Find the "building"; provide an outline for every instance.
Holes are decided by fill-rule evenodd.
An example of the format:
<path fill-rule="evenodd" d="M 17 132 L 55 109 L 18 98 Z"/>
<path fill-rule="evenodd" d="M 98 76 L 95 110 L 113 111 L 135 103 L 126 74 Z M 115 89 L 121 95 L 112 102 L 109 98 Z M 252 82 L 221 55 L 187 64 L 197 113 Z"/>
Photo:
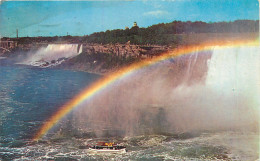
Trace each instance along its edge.
<path fill-rule="evenodd" d="M 133 27 L 138 27 L 137 22 L 134 22 Z"/>
<path fill-rule="evenodd" d="M 5 40 L 7 41 L 0 41 L 0 48 L 7 50 L 9 50 L 17 47 L 17 42 L 15 41 Z"/>

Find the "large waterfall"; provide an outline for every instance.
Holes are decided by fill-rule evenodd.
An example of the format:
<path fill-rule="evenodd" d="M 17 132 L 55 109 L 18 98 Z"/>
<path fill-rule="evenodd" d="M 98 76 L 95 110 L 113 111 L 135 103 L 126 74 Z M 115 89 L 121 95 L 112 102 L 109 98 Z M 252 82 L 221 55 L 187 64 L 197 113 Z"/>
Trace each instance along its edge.
<path fill-rule="evenodd" d="M 55 65 L 59 64 L 66 59 L 69 58 L 76 56 L 82 52 L 82 45 L 74 44 L 49 44 L 47 45 L 49 46 L 40 48 L 36 53 L 31 53 L 26 60 L 21 63 L 29 65 L 46 67 L 51 65 Z"/>

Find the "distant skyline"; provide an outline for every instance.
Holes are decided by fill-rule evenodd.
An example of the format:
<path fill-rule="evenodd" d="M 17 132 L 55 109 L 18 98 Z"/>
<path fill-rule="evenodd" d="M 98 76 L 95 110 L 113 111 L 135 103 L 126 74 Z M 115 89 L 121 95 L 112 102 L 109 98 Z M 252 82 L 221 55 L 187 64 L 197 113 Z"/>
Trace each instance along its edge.
<path fill-rule="evenodd" d="M 103 1 L 5 1 L 0 4 L 0 37 L 16 37 L 16 29 L 19 29 L 19 37 L 31 36 L 64 36 L 68 34 L 74 36 L 79 36 L 88 35 L 94 32 L 97 32 L 116 29 L 125 29 L 126 26 L 132 28 L 133 22 L 137 22 L 139 27 L 146 27 L 160 23 L 168 23 L 175 20 L 186 21 L 201 21 L 208 22 L 231 21 L 240 19 L 259 20 L 259 4 L 258 0 L 176 0 L 154 1 L 143 0 L 143 1 Z"/>

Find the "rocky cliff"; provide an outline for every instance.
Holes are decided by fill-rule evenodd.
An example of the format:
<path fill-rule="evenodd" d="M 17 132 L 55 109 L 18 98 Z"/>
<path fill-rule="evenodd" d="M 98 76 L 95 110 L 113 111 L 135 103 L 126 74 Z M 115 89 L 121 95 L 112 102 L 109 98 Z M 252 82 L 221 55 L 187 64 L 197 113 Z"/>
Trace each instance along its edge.
<path fill-rule="evenodd" d="M 144 59 L 159 55 L 171 49 L 169 46 L 149 45 L 143 46 L 145 45 L 132 45 L 128 43 L 126 44 L 104 44 L 106 45 L 98 44 L 83 44 L 83 48 L 82 53 L 77 56 L 67 60 L 63 63 L 57 66 L 57 68 L 61 68 L 65 69 L 85 71 L 95 73 L 102 74 L 106 74 L 114 71 L 123 66 L 125 66 L 135 62 L 140 61 Z"/>

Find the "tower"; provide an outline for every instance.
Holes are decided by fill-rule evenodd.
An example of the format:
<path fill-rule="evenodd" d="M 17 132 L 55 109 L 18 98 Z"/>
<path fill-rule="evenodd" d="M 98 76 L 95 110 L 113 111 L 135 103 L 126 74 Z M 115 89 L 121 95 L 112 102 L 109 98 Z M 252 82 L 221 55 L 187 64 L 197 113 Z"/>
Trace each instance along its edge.
<path fill-rule="evenodd" d="M 137 22 L 134 22 L 133 27 L 137 27 Z"/>

